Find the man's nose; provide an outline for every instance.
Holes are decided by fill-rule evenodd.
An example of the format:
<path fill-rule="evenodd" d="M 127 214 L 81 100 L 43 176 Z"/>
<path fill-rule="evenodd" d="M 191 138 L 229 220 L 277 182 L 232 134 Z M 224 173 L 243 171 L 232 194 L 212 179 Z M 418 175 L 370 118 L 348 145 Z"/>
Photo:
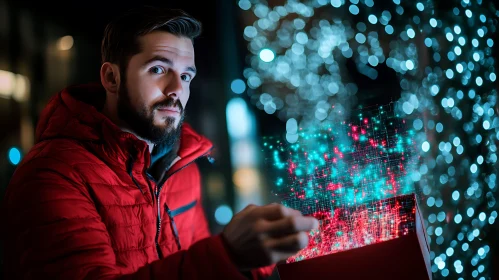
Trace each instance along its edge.
<path fill-rule="evenodd" d="M 168 78 L 165 89 L 164 90 L 164 95 L 174 98 L 178 99 L 183 90 L 182 86 L 182 82 L 181 78 L 178 74 L 174 72 L 169 72 L 171 73 Z"/>

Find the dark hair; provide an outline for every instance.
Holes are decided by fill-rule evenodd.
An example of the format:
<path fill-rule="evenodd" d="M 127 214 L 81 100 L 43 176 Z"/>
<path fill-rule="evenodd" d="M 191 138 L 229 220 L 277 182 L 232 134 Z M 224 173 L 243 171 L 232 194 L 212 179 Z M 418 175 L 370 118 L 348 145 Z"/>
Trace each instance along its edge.
<path fill-rule="evenodd" d="M 129 10 L 129 11 L 116 18 L 107 25 L 104 32 L 101 48 L 102 63 L 107 62 L 118 64 L 120 71 L 125 72 L 128 63 L 130 58 L 141 51 L 141 47 L 138 38 L 154 31 L 164 31 L 177 36 L 186 37 L 193 40 L 201 34 L 202 26 L 200 22 L 180 9 L 169 9 L 146 6 Z"/>

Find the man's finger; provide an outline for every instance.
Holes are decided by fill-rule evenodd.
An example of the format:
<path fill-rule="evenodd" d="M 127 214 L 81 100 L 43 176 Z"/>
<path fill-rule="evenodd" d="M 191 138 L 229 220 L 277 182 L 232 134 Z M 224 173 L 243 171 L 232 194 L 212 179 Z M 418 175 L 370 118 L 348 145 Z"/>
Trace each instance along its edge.
<path fill-rule="evenodd" d="M 301 212 L 284 206 L 284 205 L 274 203 L 272 204 L 266 205 L 258 208 L 254 210 L 255 214 L 256 215 L 266 220 L 276 220 L 284 218 L 282 217 L 293 216 L 302 216 Z"/>
<path fill-rule="evenodd" d="M 304 248 L 308 245 L 308 235 L 304 232 L 299 232 L 297 233 L 278 238 L 268 238 L 264 241 L 265 243 L 265 247 L 272 251 L 277 251 L 283 253 L 295 254 L 300 250 Z"/>
<path fill-rule="evenodd" d="M 307 232 L 313 229 L 317 229 L 319 224 L 318 220 L 312 217 L 298 216 L 289 216 L 281 219 L 267 222 L 262 225 L 262 229 L 263 233 L 273 237 L 282 236 L 291 234 L 303 231 Z"/>

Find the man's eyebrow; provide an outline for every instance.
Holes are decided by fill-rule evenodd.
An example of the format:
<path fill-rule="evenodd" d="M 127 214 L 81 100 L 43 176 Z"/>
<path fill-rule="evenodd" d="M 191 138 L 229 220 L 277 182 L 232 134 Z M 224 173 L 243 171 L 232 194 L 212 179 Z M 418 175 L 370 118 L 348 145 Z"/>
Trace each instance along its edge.
<path fill-rule="evenodd" d="M 190 71 L 194 73 L 195 75 L 197 71 L 197 70 L 194 66 L 190 66 L 185 69 L 188 71 Z"/>
<path fill-rule="evenodd" d="M 165 57 L 158 55 L 155 56 L 145 62 L 144 65 L 147 65 L 153 62 L 158 61 L 162 62 L 170 66 L 174 65 L 173 64 L 173 62 L 169 59 Z"/>
<path fill-rule="evenodd" d="M 170 66 L 173 66 L 174 64 L 171 60 L 163 56 L 157 55 L 153 57 L 145 62 L 144 65 L 147 65 L 153 62 L 157 61 L 162 62 Z M 197 71 L 197 69 L 193 66 L 188 66 L 190 67 L 186 67 L 186 71 L 189 71 L 194 73 L 195 75 Z"/>

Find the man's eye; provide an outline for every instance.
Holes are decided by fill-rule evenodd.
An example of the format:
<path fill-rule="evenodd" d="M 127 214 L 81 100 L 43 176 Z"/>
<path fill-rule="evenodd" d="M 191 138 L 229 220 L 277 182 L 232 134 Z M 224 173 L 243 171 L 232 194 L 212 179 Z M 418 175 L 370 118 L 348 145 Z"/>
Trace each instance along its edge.
<path fill-rule="evenodd" d="M 157 74 L 161 74 L 165 73 L 165 70 L 163 68 L 156 66 L 152 66 L 154 67 L 151 67 L 149 71 L 152 73 Z"/>
<path fill-rule="evenodd" d="M 181 77 L 182 80 L 186 82 L 190 82 L 192 78 L 191 76 L 187 74 L 183 74 Z"/>

